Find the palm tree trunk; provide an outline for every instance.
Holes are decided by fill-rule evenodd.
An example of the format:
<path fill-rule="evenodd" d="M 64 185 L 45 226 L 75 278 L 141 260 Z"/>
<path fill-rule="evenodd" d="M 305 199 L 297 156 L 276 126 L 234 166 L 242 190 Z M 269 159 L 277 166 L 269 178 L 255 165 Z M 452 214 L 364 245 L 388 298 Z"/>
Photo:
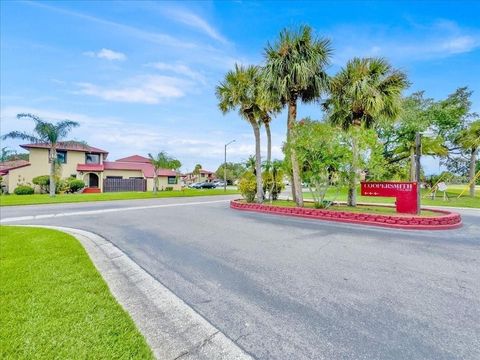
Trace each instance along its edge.
<path fill-rule="evenodd" d="M 271 146 L 272 148 L 271 141 L 271 132 L 270 128 L 269 121 L 265 121 L 264 123 L 265 125 L 265 129 L 267 137 L 267 163 L 270 164 L 271 164 Z"/>
<path fill-rule="evenodd" d="M 253 128 L 255 139 L 255 167 L 256 173 L 257 195 L 257 202 L 262 203 L 264 199 L 261 168 L 261 158 L 260 135 L 260 128 L 256 120 L 252 117 L 250 121 Z"/>
<path fill-rule="evenodd" d="M 57 154 L 56 149 L 53 145 L 50 149 L 50 164 L 49 185 L 49 196 L 51 197 L 55 197 L 56 190 L 55 175 L 55 167 L 57 158 Z"/>
<path fill-rule="evenodd" d="M 471 197 L 475 197 L 475 180 L 474 182 L 475 175 L 477 156 L 478 152 L 478 148 L 472 148 L 470 160 L 469 169 L 469 178 L 470 186 L 469 193 Z"/>
<path fill-rule="evenodd" d="M 412 146 L 410 149 L 410 181 L 412 182 L 416 181 L 416 171 L 415 152 L 415 148 Z"/>
<path fill-rule="evenodd" d="M 297 206 L 303 207 L 303 196 L 301 183 L 300 176 L 300 171 L 295 149 L 292 146 L 290 152 L 291 157 L 292 173 L 292 177 L 291 181 L 292 187 L 292 194 Z M 297 108 L 296 98 L 295 100 L 290 100 L 288 107 L 287 135 L 287 142 L 290 142 L 292 137 L 291 130 L 294 126 L 296 122 Z"/>
<path fill-rule="evenodd" d="M 153 189 L 153 193 L 156 194 L 158 190 L 158 180 L 157 169 L 154 169 L 154 178 Z"/>
<path fill-rule="evenodd" d="M 357 135 L 358 135 L 356 126 L 354 126 L 352 130 L 352 157 L 351 170 L 349 178 L 348 193 L 347 206 L 355 207 L 357 203 L 356 194 L 357 179 L 358 167 L 358 139 Z"/>

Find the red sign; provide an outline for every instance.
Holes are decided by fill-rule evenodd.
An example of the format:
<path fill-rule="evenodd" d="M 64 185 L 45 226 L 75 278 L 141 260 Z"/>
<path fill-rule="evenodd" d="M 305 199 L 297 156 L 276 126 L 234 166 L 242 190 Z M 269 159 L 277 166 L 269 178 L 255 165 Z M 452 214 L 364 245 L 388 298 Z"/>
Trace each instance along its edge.
<path fill-rule="evenodd" d="M 399 213 L 406 213 L 415 214 L 417 211 L 417 182 L 361 182 L 361 196 L 371 196 L 394 197 L 396 198 L 396 211 Z"/>

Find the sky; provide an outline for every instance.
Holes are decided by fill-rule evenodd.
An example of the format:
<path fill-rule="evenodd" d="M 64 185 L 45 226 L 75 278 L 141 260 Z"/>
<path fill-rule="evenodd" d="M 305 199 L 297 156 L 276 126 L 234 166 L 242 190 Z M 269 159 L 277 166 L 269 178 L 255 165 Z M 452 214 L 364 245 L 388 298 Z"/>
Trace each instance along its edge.
<path fill-rule="evenodd" d="M 215 171 L 223 161 L 225 143 L 235 140 L 228 148 L 228 161 L 243 161 L 254 152 L 254 139 L 250 125 L 234 112 L 224 115 L 218 110 L 215 88 L 234 64 L 261 64 L 264 60 L 264 47 L 269 42 L 274 42 L 282 28 L 309 24 L 318 37 L 328 37 L 332 42 L 334 52 L 327 72 L 333 75 L 353 56 L 379 56 L 387 58 L 393 66 L 406 72 L 411 83 L 405 94 L 421 90 L 434 99 L 444 98 L 458 87 L 467 86 L 474 91 L 472 111 L 480 112 L 480 2 L 474 1 L 377 1 L 312 1 L 308 2 L 198 1 L 194 2 L 116 1 L 1 1 L 0 88 L 0 134 L 15 130 L 32 131 L 32 121 L 15 119 L 17 113 L 32 113 L 50 121 L 68 119 L 77 121 L 82 125 L 71 132 L 71 138 L 109 151 L 109 161 L 135 154 L 144 155 L 165 151 L 182 161 L 182 171 L 191 171 L 197 162 L 205 169 Z M 273 158 L 282 158 L 281 147 L 285 137 L 287 115 L 285 111 L 272 121 Z M 318 105 L 299 104 L 298 117 L 322 118 L 322 112 Z M 427 174 L 439 172 L 438 162 L 424 157 L 423 164 Z M 2 145 L 18 151 L 21 141 L 5 140 Z M 262 133 L 264 154 L 266 140 Z"/>

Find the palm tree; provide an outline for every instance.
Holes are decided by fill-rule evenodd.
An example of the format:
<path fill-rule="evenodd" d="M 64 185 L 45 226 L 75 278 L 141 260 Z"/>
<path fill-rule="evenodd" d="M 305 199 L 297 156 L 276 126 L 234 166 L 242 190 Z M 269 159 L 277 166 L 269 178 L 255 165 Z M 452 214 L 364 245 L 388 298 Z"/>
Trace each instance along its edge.
<path fill-rule="evenodd" d="M 460 132 L 456 140 L 457 143 L 465 150 L 470 151 L 469 170 L 469 180 L 470 186 L 469 193 L 471 197 L 475 197 L 475 182 L 474 180 L 475 176 L 477 159 L 478 151 L 480 147 L 480 119 L 475 121 L 471 122 L 467 128 Z"/>
<path fill-rule="evenodd" d="M 254 155 L 250 155 L 245 161 L 245 165 L 248 170 L 252 171 L 253 174 L 256 175 L 256 159 Z"/>
<path fill-rule="evenodd" d="M 163 169 L 171 169 L 178 170 L 181 166 L 180 161 L 171 157 L 165 152 L 161 151 L 155 156 L 149 153 L 148 155 L 151 163 L 154 169 L 154 176 L 153 193 L 156 194 L 158 190 L 158 170 Z"/>
<path fill-rule="evenodd" d="M 18 131 L 13 131 L 1 137 L 5 139 L 9 138 L 26 140 L 35 143 L 41 143 L 49 145 L 50 178 L 49 187 L 49 193 L 51 197 L 54 197 L 56 188 L 55 177 L 56 166 L 58 162 L 57 159 L 57 147 L 73 128 L 79 126 L 79 123 L 71 120 L 64 120 L 57 123 L 56 124 L 45 121 L 35 115 L 26 113 L 17 114 L 17 119 L 26 118 L 32 119 L 35 123 L 34 134 Z"/>
<path fill-rule="evenodd" d="M 373 126 L 380 118 L 391 122 L 398 116 L 401 110 L 401 92 L 408 84 L 406 75 L 402 72 L 394 69 L 386 60 L 379 58 L 354 58 L 330 80 L 330 98 L 324 105 L 329 111 L 329 118 L 332 123 L 350 131 L 352 136 L 352 156 L 349 179 L 348 206 L 356 206 L 356 190 L 358 174 L 358 164 L 359 158 L 358 141 L 359 129 L 363 126 L 367 128 Z"/>
<path fill-rule="evenodd" d="M 197 182 L 199 182 L 200 178 L 200 177 L 202 166 L 201 164 L 196 164 L 192 173 L 194 175 L 197 177 Z"/>
<path fill-rule="evenodd" d="M 224 79 L 216 89 L 216 95 L 219 101 L 219 108 L 224 114 L 230 111 L 237 109 L 240 116 L 249 122 L 253 130 L 255 139 L 255 163 L 257 190 L 257 202 L 263 202 L 263 193 L 261 171 L 260 132 L 260 127 L 258 119 L 261 112 L 259 103 L 260 98 L 259 94 L 261 90 L 260 88 L 261 78 L 259 68 L 255 66 L 248 66 L 246 67 L 236 64 L 234 70 L 227 73 Z"/>
<path fill-rule="evenodd" d="M 291 140 L 291 129 L 296 125 L 297 105 L 298 100 L 307 103 L 318 99 L 328 86 L 328 76 L 325 71 L 332 53 L 331 45 L 328 39 L 313 37 L 311 28 L 307 26 L 302 26 L 297 30 L 284 29 L 280 34 L 278 41 L 274 45 L 268 44 L 265 50 L 266 64 L 264 68 L 266 91 L 277 95 L 281 104 L 288 107 L 287 134 L 287 144 Z M 291 149 L 290 154 L 292 170 L 292 194 L 298 206 L 303 206 L 303 197 L 300 178 L 300 171 L 295 149 Z"/>

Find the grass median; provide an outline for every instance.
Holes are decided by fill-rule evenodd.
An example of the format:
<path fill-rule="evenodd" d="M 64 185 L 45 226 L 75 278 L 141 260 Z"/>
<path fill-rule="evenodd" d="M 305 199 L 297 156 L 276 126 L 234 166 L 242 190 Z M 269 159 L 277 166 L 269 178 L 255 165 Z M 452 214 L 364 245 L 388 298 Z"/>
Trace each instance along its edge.
<path fill-rule="evenodd" d="M 0 206 L 28 205 L 41 204 L 68 203 L 101 201 L 120 200 L 148 199 L 177 197 L 189 197 L 202 196 L 238 194 L 238 190 L 227 190 L 225 193 L 223 189 L 187 189 L 175 191 L 159 191 L 156 195 L 151 192 L 115 192 L 107 193 L 85 194 L 59 194 L 52 198 L 47 194 L 21 195 L 0 195 Z"/>
<path fill-rule="evenodd" d="M 151 351 L 130 317 L 116 301 L 80 243 L 74 237 L 58 231 L 38 228 L 1 226 L 0 231 L 0 358 L 9 359 L 154 359 Z"/>

